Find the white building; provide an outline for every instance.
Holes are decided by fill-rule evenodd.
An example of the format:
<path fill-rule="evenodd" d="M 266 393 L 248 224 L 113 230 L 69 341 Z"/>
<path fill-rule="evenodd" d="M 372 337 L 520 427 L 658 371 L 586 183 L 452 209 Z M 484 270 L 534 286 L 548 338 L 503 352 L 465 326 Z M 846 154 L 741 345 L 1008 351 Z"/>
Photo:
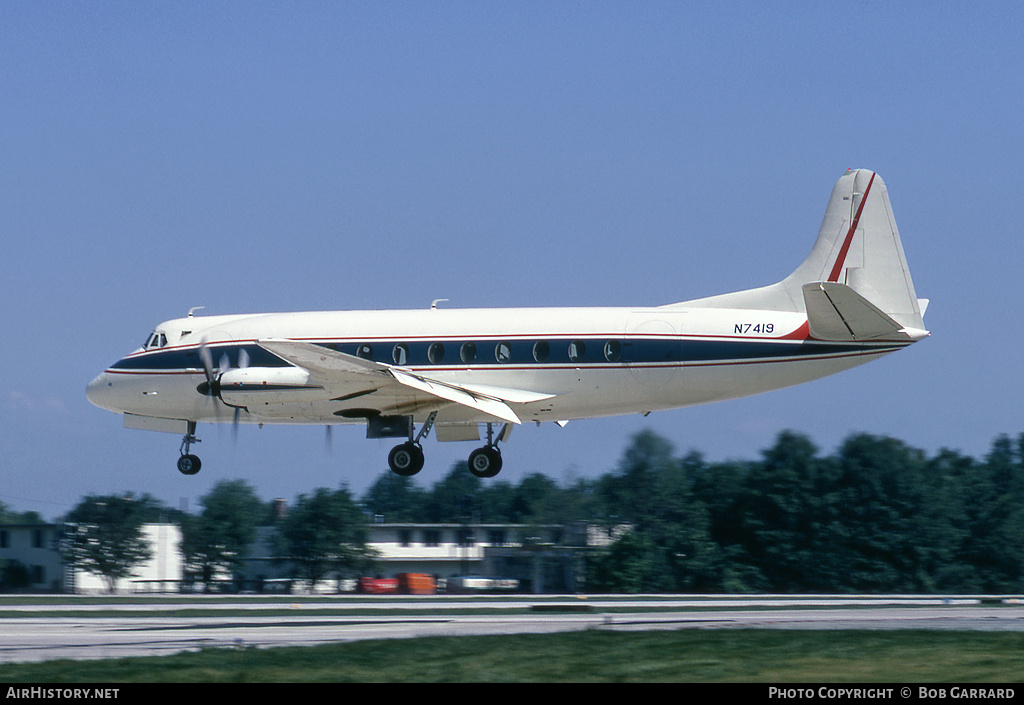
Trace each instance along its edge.
<path fill-rule="evenodd" d="M 118 580 L 115 584 L 115 593 L 157 592 L 176 592 L 183 577 L 183 558 L 180 548 L 182 537 L 180 527 L 175 524 L 147 524 L 142 527 L 144 536 L 148 543 L 151 555 L 149 559 L 133 567 L 131 577 Z M 107 584 L 102 575 L 80 569 L 69 567 L 65 591 L 80 594 L 103 593 L 107 592 Z"/>
<path fill-rule="evenodd" d="M 106 593 L 107 586 L 101 575 L 67 566 L 60 552 L 64 529 L 61 524 L 41 524 L 37 525 L 0 525 L 0 567 L 8 578 L 7 589 L 21 589 L 38 592 Z M 152 558 L 134 567 L 132 577 L 116 582 L 116 592 L 161 592 L 176 591 L 183 576 L 180 527 L 174 524 L 145 524 L 142 530 L 149 543 Z"/>

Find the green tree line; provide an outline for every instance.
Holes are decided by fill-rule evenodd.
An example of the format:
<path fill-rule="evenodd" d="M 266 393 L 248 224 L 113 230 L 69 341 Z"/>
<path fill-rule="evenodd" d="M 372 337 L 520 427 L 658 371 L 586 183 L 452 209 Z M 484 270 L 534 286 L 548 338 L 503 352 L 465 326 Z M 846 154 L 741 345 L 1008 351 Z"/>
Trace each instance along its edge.
<path fill-rule="evenodd" d="M 385 471 L 360 498 L 343 488 L 300 494 L 282 516 L 244 480 L 223 480 L 200 500 L 201 512 L 192 515 L 167 508 L 150 496 L 88 496 L 63 519 L 72 526 L 64 547 L 69 560 L 116 577 L 126 575 L 126 563 L 140 556 L 137 530 L 98 530 L 108 520 L 140 526 L 147 521 L 174 521 L 183 526 L 183 552 L 190 570 L 200 580 L 237 571 L 260 525 L 276 524 L 279 555 L 292 556 L 302 577 L 314 579 L 330 571 L 371 571 L 373 552 L 366 547 L 367 525 L 376 516 L 387 522 L 563 524 L 580 521 L 606 528 L 615 541 L 587 553 L 587 590 L 627 592 L 1024 593 L 1024 435 L 996 437 L 984 459 L 945 449 L 931 456 L 891 437 L 851 434 L 832 455 L 823 455 L 807 436 L 787 430 L 755 460 L 710 462 L 696 451 L 678 455 L 668 439 L 649 431 L 633 436 L 614 469 L 598 477 L 561 484 L 539 472 L 515 482 L 477 479 L 460 462 L 429 488 Z M 110 561 L 99 548 L 108 540 L 126 542 L 121 559 Z"/>
<path fill-rule="evenodd" d="M 787 430 L 756 460 L 711 462 L 695 451 L 678 456 L 669 440 L 650 431 L 634 435 L 615 469 L 595 479 L 560 486 L 544 474 L 529 475 L 517 484 L 478 480 L 459 466 L 430 489 L 419 488 L 412 480 L 388 474 L 379 478 L 361 500 L 368 511 L 391 521 L 452 521 L 462 517 L 484 522 L 560 523 L 581 520 L 612 527 L 630 525 L 607 549 L 588 556 L 588 590 L 633 592 L 1018 593 L 1024 591 L 1024 437 L 998 437 L 982 460 L 946 448 L 932 457 L 894 438 L 867 434 L 852 434 L 831 455 L 825 455 L 804 435 Z"/>

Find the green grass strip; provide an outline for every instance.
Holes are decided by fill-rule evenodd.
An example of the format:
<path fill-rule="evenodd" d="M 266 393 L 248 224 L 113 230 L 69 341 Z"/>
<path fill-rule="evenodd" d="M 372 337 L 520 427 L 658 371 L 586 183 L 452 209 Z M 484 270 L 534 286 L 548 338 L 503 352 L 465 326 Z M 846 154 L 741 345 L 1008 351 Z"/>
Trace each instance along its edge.
<path fill-rule="evenodd" d="M 170 656 L 87 661 L 0 665 L 0 682 L 59 683 L 382 682 L 812 682 L 937 683 L 1022 682 L 1024 678 L 1024 634 L 1015 632 L 748 630 L 688 630 L 621 633 L 601 630 L 541 635 L 441 637 L 363 641 L 308 647 L 213 649 Z"/>

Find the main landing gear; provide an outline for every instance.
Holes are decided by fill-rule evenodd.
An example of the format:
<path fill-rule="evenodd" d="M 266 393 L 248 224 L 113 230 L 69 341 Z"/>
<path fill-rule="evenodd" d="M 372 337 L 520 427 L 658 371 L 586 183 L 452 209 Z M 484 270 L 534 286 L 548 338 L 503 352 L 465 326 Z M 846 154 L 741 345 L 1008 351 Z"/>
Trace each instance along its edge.
<path fill-rule="evenodd" d="M 189 453 L 191 444 L 201 442 L 195 435 L 196 427 L 196 422 L 189 420 L 187 427 L 187 433 L 184 435 L 180 449 L 181 455 L 177 462 L 177 467 L 180 472 L 185 475 L 195 475 L 201 468 L 201 462 L 198 456 Z"/>
<path fill-rule="evenodd" d="M 422 468 L 424 464 L 424 454 L 422 448 L 417 441 L 411 441 L 395 446 L 391 451 L 388 458 L 389 467 L 395 473 L 401 476 L 411 476 L 417 474 Z"/>
<path fill-rule="evenodd" d="M 409 440 L 394 447 L 389 454 L 388 461 L 391 471 L 401 476 L 414 476 L 424 467 L 424 455 L 420 442 L 429 432 L 433 425 L 437 412 L 433 412 L 428 418 L 414 438 L 411 420 L 409 427 Z M 510 429 L 509 424 L 505 424 L 500 433 L 495 438 L 492 423 L 487 423 L 487 444 L 471 453 L 468 461 L 470 472 L 479 478 L 490 478 L 496 476 L 502 467 L 502 458 L 497 442 L 506 438 Z"/>
<path fill-rule="evenodd" d="M 470 472 L 474 475 L 481 478 L 491 478 L 498 474 L 502 466 L 502 459 L 500 451 L 496 445 L 487 445 L 473 451 L 470 455 L 468 461 Z"/>
<path fill-rule="evenodd" d="M 424 466 L 424 454 L 420 443 L 421 439 L 425 438 L 432 428 L 437 415 L 436 410 L 429 415 L 417 435 L 413 436 L 414 425 L 413 427 L 412 417 L 408 417 L 408 430 L 409 440 L 394 447 L 389 454 L 388 461 L 391 471 L 398 475 L 406 477 L 416 475 Z"/>
<path fill-rule="evenodd" d="M 510 430 L 510 424 L 505 424 L 496 439 L 493 434 L 493 424 L 487 422 L 487 444 L 475 450 L 470 454 L 468 462 L 470 472 L 474 475 L 481 478 L 490 478 L 496 476 L 502 468 L 502 459 L 500 451 L 497 445 L 499 441 L 506 437 Z"/>

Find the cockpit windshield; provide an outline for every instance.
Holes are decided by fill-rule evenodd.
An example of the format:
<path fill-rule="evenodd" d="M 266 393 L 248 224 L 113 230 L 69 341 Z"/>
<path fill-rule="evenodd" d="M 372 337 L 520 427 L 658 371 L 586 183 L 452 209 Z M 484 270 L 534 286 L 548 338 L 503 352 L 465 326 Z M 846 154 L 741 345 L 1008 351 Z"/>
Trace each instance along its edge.
<path fill-rule="evenodd" d="M 167 346 L 167 339 L 165 334 L 160 331 L 154 331 L 147 339 L 142 348 L 146 350 L 157 348 L 161 348 Z"/>

